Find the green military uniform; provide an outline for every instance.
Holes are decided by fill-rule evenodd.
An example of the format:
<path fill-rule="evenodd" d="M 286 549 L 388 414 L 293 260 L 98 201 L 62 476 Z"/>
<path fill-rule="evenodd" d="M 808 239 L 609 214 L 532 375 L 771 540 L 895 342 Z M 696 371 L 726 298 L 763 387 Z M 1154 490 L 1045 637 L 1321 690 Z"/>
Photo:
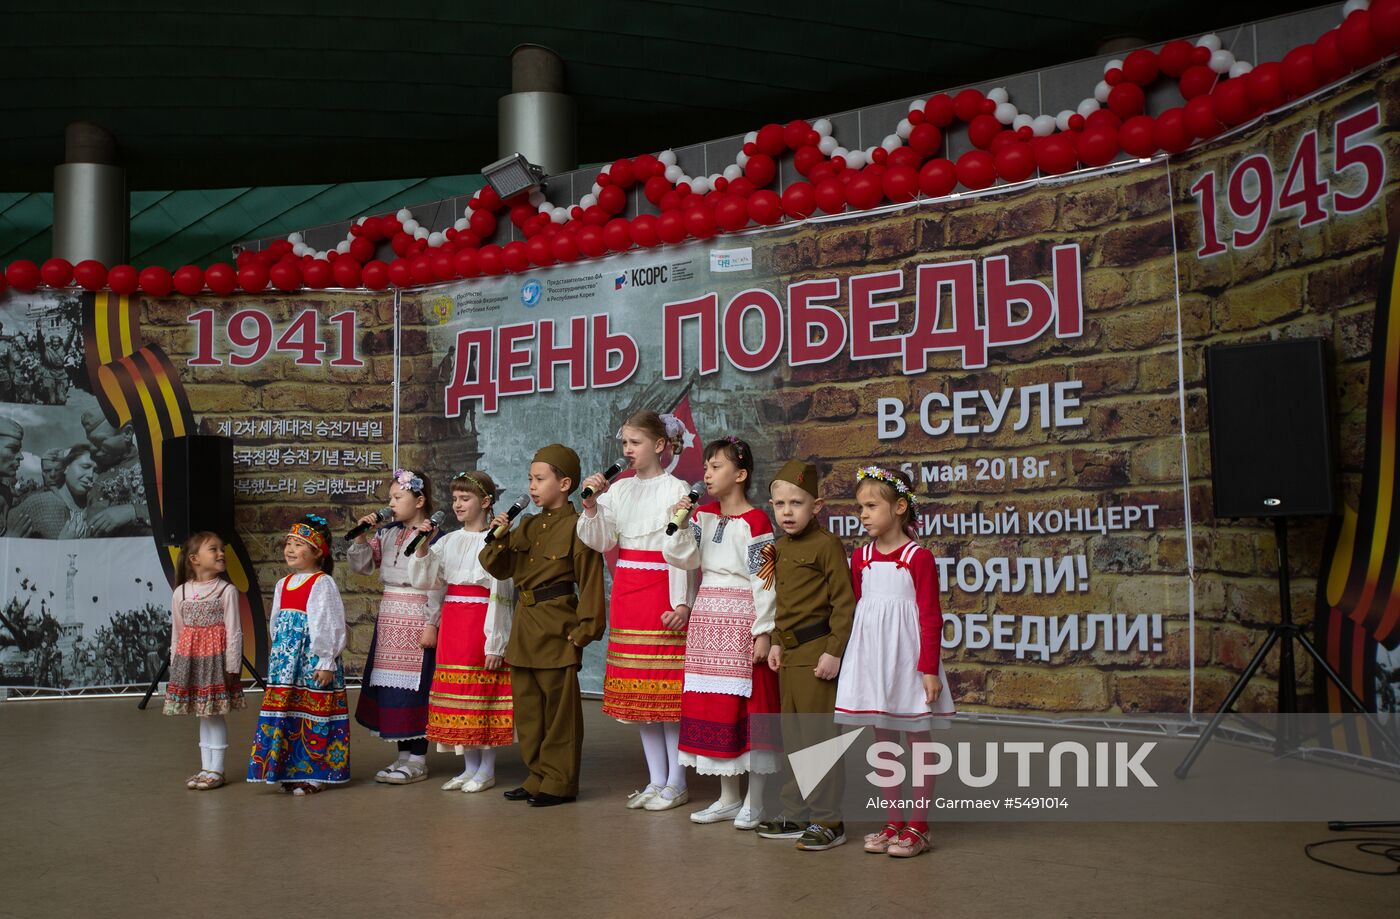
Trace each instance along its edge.
<path fill-rule="evenodd" d="M 485 545 L 479 558 L 484 569 L 498 579 L 513 579 L 518 599 L 505 656 L 510 665 L 515 723 L 523 759 L 530 774 L 522 786 L 532 795 L 540 793 L 569 798 L 577 795 L 584 726 L 577 675 L 583 646 L 603 636 L 605 624 L 602 557 L 575 536 L 578 513 L 571 503 L 528 517 L 506 537 Z M 573 455 L 571 470 L 556 444 L 557 450 L 542 449 L 535 460 L 551 462 L 576 483 L 579 477 L 577 456 Z"/>
<path fill-rule="evenodd" d="M 823 652 L 842 657 L 854 622 L 855 601 L 848 559 L 841 541 L 813 519 L 799 534 L 781 536 L 776 542 L 776 623 L 771 638 L 774 645 L 781 646 L 780 693 L 782 714 L 833 715 L 838 681 L 818 679 L 813 672 Z M 801 818 L 810 811 L 811 821 L 827 826 L 840 826 L 839 799 L 843 784 L 839 767 L 812 795 L 806 806 L 794 779 L 789 778 L 781 793 L 784 814 Z M 780 470 L 774 480 L 792 483 L 818 498 L 818 475 L 813 465 L 791 461 Z M 831 736 L 835 728 L 808 737 L 809 731 L 797 730 L 798 736 L 790 736 L 789 726 L 798 727 L 794 719 L 784 719 L 784 748 L 790 753 Z"/>

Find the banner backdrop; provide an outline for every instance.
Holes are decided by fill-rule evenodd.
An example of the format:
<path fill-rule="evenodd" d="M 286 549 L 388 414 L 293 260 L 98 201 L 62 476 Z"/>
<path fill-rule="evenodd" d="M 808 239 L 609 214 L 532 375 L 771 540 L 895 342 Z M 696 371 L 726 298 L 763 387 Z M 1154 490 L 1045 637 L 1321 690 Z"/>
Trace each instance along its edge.
<path fill-rule="evenodd" d="M 86 372 L 69 375 L 111 426 L 131 425 L 151 519 L 159 519 L 158 441 L 185 429 L 228 434 L 237 442 L 238 543 L 252 635 L 281 566 L 278 544 L 287 522 L 307 510 L 329 511 L 335 530 L 382 503 L 395 459 L 444 485 L 451 473 L 479 466 L 502 482 L 506 501 L 524 489 L 529 456 L 552 440 L 573 445 L 590 471 L 611 463 L 619 420 L 638 408 L 675 412 L 689 430 L 673 471 L 696 480 L 705 441 L 732 433 L 752 442 L 759 464 L 751 500 L 763 504 L 770 475 L 787 458 L 813 459 L 823 474 L 823 523 L 854 547 L 861 540 L 853 496 L 856 469 L 871 462 L 905 468 L 920 494 L 919 533 L 938 559 L 946 621 L 944 661 L 958 702 L 990 711 L 1167 712 L 1216 708 L 1277 611 L 1271 533 L 1257 522 L 1212 519 L 1203 365 L 1207 345 L 1274 336 L 1324 335 L 1333 349 L 1343 490 L 1352 511 L 1329 533 L 1325 520 L 1295 523 L 1295 608 L 1341 673 L 1374 706 L 1392 706 L 1397 624 L 1396 541 L 1388 536 L 1400 350 L 1388 316 L 1394 257 L 1385 253 L 1397 114 L 1393 65 L 1339 85 L 1187 155 L 872 212 L 843 215 L 536 271 L 390 294 L 312 292 L 154 301 L 97 296 L 65 309 L 83 317 Z M 337 569 L 353 627 L 347 663 L 357 670 L 368 645 L 378 581 Z M 1242 700 L 1246 709 L 1272 708 L 1276 665 Z M 15 318 L 45 297 L 9 293 L 0 303 Z M 601 644 L 587 654 L 584 686 L 601 686 Z M 33 537 L 2 542 L 10 573 Z M 21 468 L 39 468 L 37 440 L 23 442 Z M 26 327 L 18 350 L 36 355 L 44 352 Z M 169 569 L 169 557 L 149 552 L 151 570 Z M 97 518 L 75 498 L 71 517 Z M 110 552 L 86 537 L 82 551 Z"/>

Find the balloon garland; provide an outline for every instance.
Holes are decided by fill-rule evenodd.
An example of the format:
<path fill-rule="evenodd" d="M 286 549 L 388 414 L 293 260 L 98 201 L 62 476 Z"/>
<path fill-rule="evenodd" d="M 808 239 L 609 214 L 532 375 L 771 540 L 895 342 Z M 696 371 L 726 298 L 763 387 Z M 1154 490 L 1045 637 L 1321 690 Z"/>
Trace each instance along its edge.
<path fill-rule="evenodd" d="M 422 226 L 407 207 L 388 215 L 359 217 L 333 250 L 315 250 L 296 232 L 256 252 L 240 252 L 235 264 L 185 265 L 173 273 L 160 267 L 105 266 L 91 259 L 73 265 L 62 259 L 12 261 L 0 275 L 0 291 L 69 287 L 158 296 L 267 290 L 408 288 L 458 279 L 515 273 L 636 248 L 647 248 L 826 214 L 982 189 L 991 185 L 1109 164 L 1123 153 L 1142 159 L 1163 152 L 1174 155 L 1369 65 L 1400 48 L 1400 0 L 1349 0 L 1341 24 L 1276 61 L 1254 65 L 1236 58 L 1214 34 L 1138 50 L 1106 64 L 1103 78 L 1075 109 L 1034 115 L 1019 110 L 1003 88 L 940 93 L 915 102 L 879 145 L 852 150 L 840 145 L 827 118 L 769 124 L 746 135 L 734 162 L 711 176 L 686 175 L 672 150 L 619 159 L 600 170 L 589 192 L 570 208 L 551 204 L 539 190 L 503 201 L 489 186 L 477 191 L 453 226 L 439 233 Z M 1154 115 L 1145 114 L 1146 90 L 1164 79 L 1175 80 L 1185 103 Z M 947 130 L 964 123 L 972 148 L 953 161 L 940 155 Z M 661 214 L 626 218 L 627 192 L 635 187 Z M 777 160 L 789 154 L 800 179 L 776 191 Z M 506 219 L 525 237 L 502 245 L 488 242 Z M 395 257 L 387 262 L 375 256 L 386 240 Z"/>

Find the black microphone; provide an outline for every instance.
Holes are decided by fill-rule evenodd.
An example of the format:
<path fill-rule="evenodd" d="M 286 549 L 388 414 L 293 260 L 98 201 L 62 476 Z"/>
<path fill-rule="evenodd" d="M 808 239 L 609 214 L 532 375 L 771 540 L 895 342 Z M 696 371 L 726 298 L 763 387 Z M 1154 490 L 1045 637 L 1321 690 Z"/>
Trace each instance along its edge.
<path fill-rule="evenodd" d="M 422 540 L 428 536 L 428 532 L 418 531 L 409 542 L 404 554 L 407 555 L 412 555 L 417 546 Z M 445 512 L 441 511 L 437 511 L 430 517 L 430 521 L 435 528 L 440 528 L 445 518 Z"/>
<path fill-rule="evenodd" d="M 393 515 L 392 509 L 386 506 L 376 512 L 376 519 L 374 523 L 360 523 L 346 533 L 345 540 L 352 540 L 372 528 L 391 519 Z"/>
<path fill-rule="evenodd" d="M 507 519 L 505 523 L 489 531 L 483 540 L 486 544 L 506 535 L 510 528 L 512 522 L 524 509 L 530 502 L 530 496 L 526 493 L 520 495 L 514 503 L 510 506 L 506 512 Z"/>
<path fill-rule="evenodd" d="M 698 482 L 693 484 L 687 497 L 691 507 L 676 512 L 666 529 L 666 535 L 673 535 L 685 521 L 696 503 L 705 489 L 704 484 Z"/>
<path fill-rule="evenodd" d="M 619 473 L 629 465 L 629 461 L 624 457 L 617 460 L 609 467 L 603 473 L 605 480 L 610 483 Z M 585 487 L 581 493 L 581 499 L 586 500 L 590 498 L 594 495 L 594 490 L 590 487 Z"/>

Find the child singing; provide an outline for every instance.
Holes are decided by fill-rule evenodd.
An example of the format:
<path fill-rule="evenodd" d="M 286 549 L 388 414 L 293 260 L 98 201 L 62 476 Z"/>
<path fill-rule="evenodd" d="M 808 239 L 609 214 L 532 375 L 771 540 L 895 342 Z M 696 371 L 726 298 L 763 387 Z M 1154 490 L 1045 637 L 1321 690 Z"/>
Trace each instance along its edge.
<path fill-rule="evenodd" d="M 649 774 L 649 785 L 628 798 L 628 809 L 666 810 L 689 801 L 684 769 L 677 763 L 687 623 L 693 591 L 692 580 L 686 572 L 667 564 L 661 550 L 674 505 L 688 492 L 686 484 L 668 473 L 662 465 L 684 430 L 673 416 L 665 419 L 650 410 L 629 415 L 618 433 L 624 455 L 635 474 L 610 485 L 602 473 L 589 476 L 581 484 L 595 493 L 582 501 L 583 511 L 576 524 L 579 538 L 598 553 L 620 548 L 609 604 L 610 627 L 604 680 L 603 713 L 624 722 L 638 723 Z"/>

